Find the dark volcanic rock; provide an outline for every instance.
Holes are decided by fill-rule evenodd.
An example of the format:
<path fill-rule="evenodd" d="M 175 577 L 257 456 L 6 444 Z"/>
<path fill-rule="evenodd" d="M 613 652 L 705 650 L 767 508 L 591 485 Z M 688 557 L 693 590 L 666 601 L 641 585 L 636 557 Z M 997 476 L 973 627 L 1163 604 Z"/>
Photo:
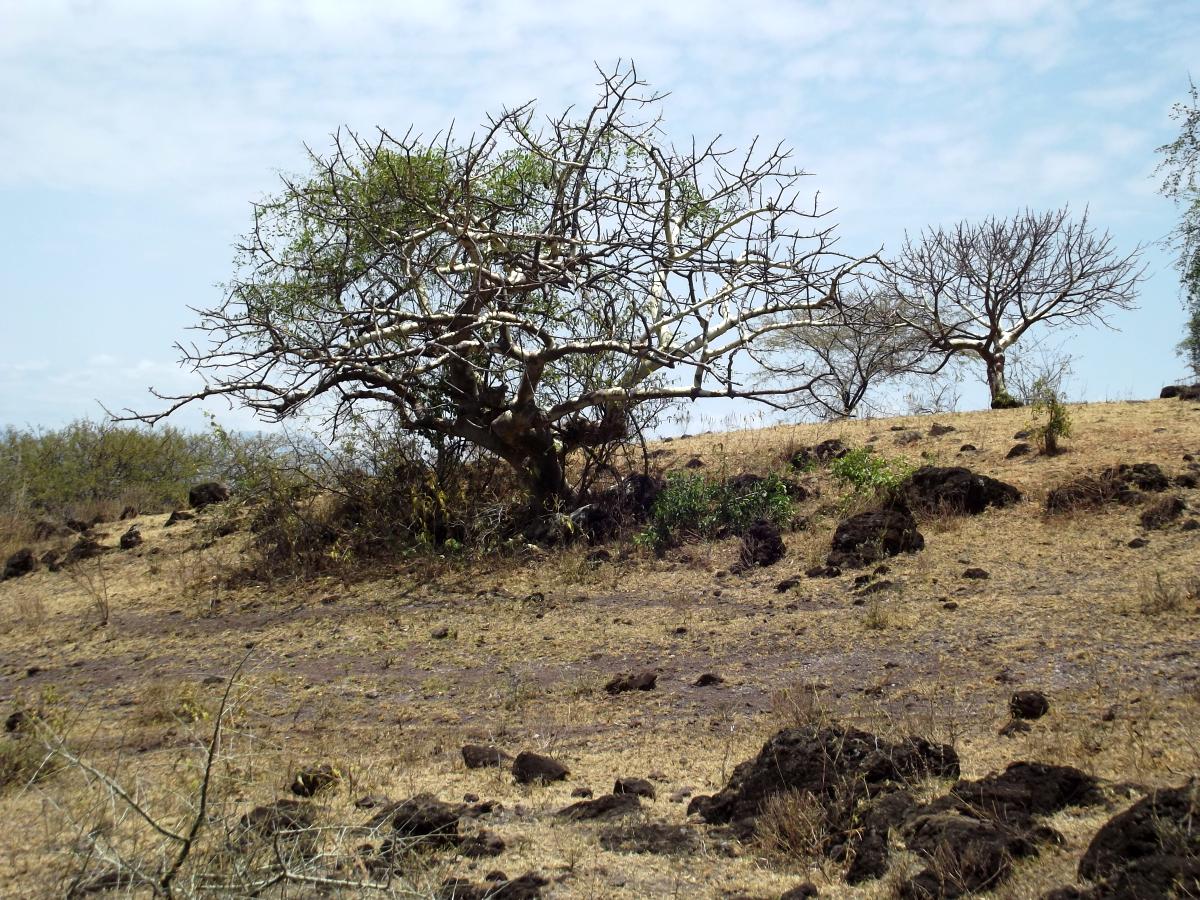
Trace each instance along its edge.
<path fill-rule="evenodd" d="M 974 781 L 956 782 L 950 793 L 915 810 L 908 818 L 902 830 L 906 847 L 931 861 L 931 866 L 901 887 L 901 897 L 922 898 L 958 897 L 963 893 L 995 887 L 1009 875 L 1013 860 L 1036 853 L 1038 844 L 1055 837 L 1052 832 L 1036 823 L 1038 817 L 1050 815 L 1070 806 L 1094 805 L 1103 801 L 1095 779 L 1072 767 L 1016 762 L 1003 772 Z"/>
<path fill-rule="evenodd" d="M 228 487 L 217 482 L 204 482 L 191 488 L 188 495 L 189 505 L 194 509 L 201 509 L 207 506 L 228 500 L 230 495 Z"/>
<path fill-rule="evenodd" d="M 119 538 L 119 545 L 122 550 L 127 550 L 135 548 L 143 543 L 144 539 L 138 527 L 139 526 L 133 525 Z"/>
<path fill-rule="evenodd" d="M 256 807 L 241 817 L 238 828 L 239 838 L 243 841 L 253 835 L 262 838 L 272 838 L 282 834 L 299 832 L 312 827 L 315 822 L 315 811 L 312 806 L 304 801 L 288 799 L 281 799 L 269 804 Z"/>
<path fill-rule="evenodd" d="M 965 569 L 961 576 L 966 579 L 981 580 L 985 580 L 990 578 L 990 574 L 984 569 L 976 567 Z"/>
<path fill-rule="evenodd" d="M 832 541 L 832 551 L 827 560 L 828 566 L 838 568 L 860 568 L 902 552 L 915 552 L 924 548 L 924 540 L 912 515 L 906 507 L 893 505 L 855 515 L 838 525 Z"/>
<path fill-rule="evenodd" d="M 168 517 L 163 527 L 170 527 L 180 522 L 189 521 L 195 518 L 194 513 L 184 510 L 174 510 Z"/>
<path fill-rule="evenodd" d="M 1111 819 L 1099 830 L 1081 859 L 1079 877 L 1100 883 L 1096 888 L 1076 895 L 1097 900 L 1104 898 L 1130 898 L 1140 900 L 1172 896 L 1193 897 L 1200 895 L 1200 793 L 1194 779 L 1180 787 L 1158 790 Z"/>
<path fill-rule="evenodd" d="M 458 848 L 461 854 L 469 858 L 486 858 L 499 856 L 505 851 L 506 845 L 502 838 L 489 830 L 482 830 L 476 834 L 462 840 Z"/>
<path fill-rule="evenodd" d="M 579 801 L 559 811 L 558 816 L 570 820 L 589 820 L 619 816 L 638 811 L 641 807 L 639 797 L 634 794 L 608 794 L 592 800 Z"/>
<path fill-rule="evenodd" d="M 1009 709 L 1013 719 L 1036 720 L 1048 713 L 1050 706 L 1048 699 L 1042 692 L 1035 690 L 1027 690 L 1014 693 L 1010 699 Z"/>
<path fill-rule="evenodd" d="M 954 426 L 935 423 L 930 428 L 928 432 L 929 436 L 938 437 L 958 431 Z"/>
<path fill-rule="evenodd" d="M 512 757 L 498 748 L 488 746 L 464 745 L 461 749 L 461 754 L 467 769 L 475 769 L 508 765 L 512 762 Z"/>
<path fill-rule="evenodd" d="M 86 534 L 81 534 L 76 543 L 66 551 L 61 562 L 64 566 L 81 560 L 90 559 L 100 555 L 107 550 L 96 539 Z"/>
<path fill-rule="evenodd" d="M 603 829 L 599 835 L 599 843 L 606 850 L 625 853 L 648 853 L 664 855 L 691 855 L 699 851 L 701 843 L 695 829 L 688 826 L 653 822 L 636 824 L 611 826 Z"/>
<path fill-rule="evenodd" d="M 791 464 L 793 468 L 804 470 L 845 456 L 849 451 L 849 447 L 839 439 L 829 439 L 809 448 L 804 448 L 795 453 L 791 459 Z"/>
<path fill-rule="evenodd" d="M 1160 492 L 1168 489 L 1170 482 L 1158 465 L 1150 463 L 1135 463 L 1112 467 L 1094 475 L 1085 475 L 1052 489 L 1047 496 L 1044 507 L 1050 512 L 1068 512 L 1075 509 L 1095 507 L 1114 502 L 1125 504 L 1140 502 L 1143 498 L 1142 492 Z"/>
<path fill-rule="evenodd" d="M 1144 510 L 1141 514 L 1139 519 L 1142 526 L 1148 529 L 1156 529 L 1164 527 L 1179 518 L 1187 507 L 1182 497 L 1170 496 L 1161 500 Z"/>
<path fill-rule="evenodd" d="M 1020 442 L 1012 446 L 1006 455 L 1006 459 L 1012 459 L 1028 455 L 1032 453 L 1034 448 L 1028 442 Z"/>
<path fill-rule="evenodd" d="M 629 794 L 653 800 L 657 797 L 655 789 L 649 780 L 642 778 L 631 777 L 617 779 L 612 790 L 613 795 Z"/>
<path fill-rule="evenodd" d="M 652 670 L 646 670 L 635 674 L 623 674 L 616 676 L 607 683 L 605 687 L 606 692 L 612 695 L 634 690 L 645 691 L 653 690 L 656 686 L 658 674 Z"/>
<path fill-rule="evenodd" d="M 718 685 L 723 683 L 724 679 L 720 675 L 713 673 L 702 673 L 692 685 L 696 687 L 705 687 Z"/>
<path fill-rule="evenodd" d="M 978 448 L 973 444 L 968 443 L 961 445 L 958 452 L 961 454 L 964 453 L 968 453 L 977 452 Z"/>
<path fill-rule="evenodd" d="M 855 793 L 868 796 L 889 784 L 929 776 L 955 777 L 960 769 L 954 749 L 913 737 L 895 744 L 854 728 L 808 726 L 781 730 L 766 743 L 756 758 L 738 764 L 724 789 L 710 797 L 695 797 L 689 806 L 689 814 L 695 812 L 712 825 L 732 823 L 741 833 L 752 833 L 761 808 L 769 797 L 787 791 L 806 791 L 823 802 L 843 801 Z"/>
<path fill-rule="evenodd" d="M 765 520 L 759 520 L 750 525 L 743 536 L 739 559 L 744 568 L 770 566 L 782 559 L 786 550 L 779 528 Z"/>
<path fill-rule="evenodd" d="M 1017 488 L 996 479 L 974 473 L 965 467 L 946 467 L 924 466 L 915 471 L 901 488 L 909 507 L 939 512 L 975 515 L 990 507 L 1005 507 L 1018 502 L 1022 496 Z"/>
<path fill-rule="evenodd" d="M 502 876 L 496 879 L 488 878 L 483 884 L 475 884 L 462 878 L 451 878 L 442 883 L 436 895 L 439 900 L 536 900 L 541 897 L 542 889 L 550 884 L 548 879 L 536 872 L 529 872 L 515 879 L 507 879 Z"/>
<path fill-rule="evenodd" d="M 311 797 L 341 781 L 341 775 L 331 764 L 322 764 L 318 766 L 300 770 L 296 775 L 290 787 L 291 793 L 303 797 Z"/>
<path fill-rule="evenodd" d="M 546 783 L 565 779 L 570 771 L 563 765 L 552 758 L 527 751 L 518 754 L 512 765 L 512 773 L 516 782 L 520 784 L 541 783 Z"/>
<path fill-rule="evenodd" d="M 14 553 L 6 560 L 3 570 L 0 574 L 0 581 L 20 577 L 35 571 L 40 563 L 31 548 L 21 548 Z"/>
<path fill-rule="evenodd" d="M 429 794 L 420 794 L 388 806 L 369 821 L 366 827 L 374 829 L 390 825 L 393 833 L 391 847 L 380 850 L 386 853 L 405 848 L 410 848 L 418 843 L 425 845 L 456 846 L 460 840 L 459 823 L 464 815 L 465 807 L 441 801 Z"/>
<path fill-rule="evenodd" d="M 779 900 L 810 900 L 819 897 L 819 892 L 816 886 L 811 883 L 806 882 L 788 890 L 781 894 Z"/>

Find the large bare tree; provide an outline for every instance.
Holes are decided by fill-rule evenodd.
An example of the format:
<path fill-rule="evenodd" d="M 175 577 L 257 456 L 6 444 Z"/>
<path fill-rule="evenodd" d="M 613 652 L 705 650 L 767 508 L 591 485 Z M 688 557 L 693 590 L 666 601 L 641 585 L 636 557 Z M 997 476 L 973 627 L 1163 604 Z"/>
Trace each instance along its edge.
<path fill-rule="evenodd" d="M 984 364 L 993 407 L 1016 405 L 1005 384 L 1006 352 L 1032 328 L 1104 323 L 1112 309 L 1132 309 L 1145 266 L 1140 265 L 1140 247 L 1125 255 L 1117 250 L 1110 235 L 1091 228 L 1086 212 L 1075 222 L 1066 208 L 1040 213 L 1026 211 L 1006 219 L 989 218 L 978 224 L 963 222 L 949 228 L 929 228 L 917 240 L 907 239 L 897 258 L 885 265 L 885 281 L 895 298 L 901 321 L 922 334 L 936 351 L 977 356 Z"/>
<path fill-rule="evenodd" d="M 660 125 L 660 96 L 649 91 L 630 66 L 602 75 L 598 99 L 590 108 L 539 121 L 532 104 L 505 110 L 463 142 L 450 133 L 431 140 L 380 131 L 369 139 L 340 132 L 326 154 L 311 153 L 312 173 L 284 180 L 282 192 L 255 206 L 253 227 L 241 244 L 236 271 L 220 306 L 198 311 L 207 342 L 182 350 L 207 387 L 141 419 L 156 420 L 190 401 L 217 396 L 231 397 L 271 421 L 319 408 L 333 427 L 361 406 L 386 408 L 401 428 L 422 435 L 457 436 L 509 462 L 540 512 L 575 501 L 564 460 L 573 449 L 622 435 L 630 409 L 647 401 L 716 397 L 778 398 L 796 385 L 758 386 L 745 381 L 744 352 L 764 336 L 789 325 L 818 323 L 836 303 L 838 281 L 858 263 L 833 251 L 832 227 L 802 186 L 803 175 L 781 145 L 735 153 L 711 143 L 677 147 L 666 140 Z"/>

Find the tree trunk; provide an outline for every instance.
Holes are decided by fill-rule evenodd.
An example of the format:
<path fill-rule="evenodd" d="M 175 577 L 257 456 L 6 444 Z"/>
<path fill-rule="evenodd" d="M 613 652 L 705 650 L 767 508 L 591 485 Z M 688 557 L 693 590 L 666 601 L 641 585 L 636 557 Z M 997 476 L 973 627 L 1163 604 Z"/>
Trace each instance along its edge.
<path fill-rule="evenodd" d="M 1020 406 L 1020 402 L 1011 396 L 1008 391 L 1005 379 L 1005 356 L 1002 352 L 982 357 L 985 363 L 992 409 L 1012 408 Z"/>

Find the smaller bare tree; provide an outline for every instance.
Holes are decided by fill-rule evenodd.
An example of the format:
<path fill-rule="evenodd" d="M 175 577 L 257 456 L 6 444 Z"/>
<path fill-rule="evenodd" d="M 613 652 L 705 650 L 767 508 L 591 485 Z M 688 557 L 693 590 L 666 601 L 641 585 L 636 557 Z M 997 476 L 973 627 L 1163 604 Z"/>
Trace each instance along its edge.
<path fill-rule="evenodd" d="M 1127 254 L 1119 253 L 1110 234 L 1091 228 L 1086 212 L 1075 222 L 1064 208 L 1042 213 L 1026 211 L 1007 219 L 989 218 L 978 224 L 962 222 L 951 228 L 930 228 L 917 240 L 907 239 L 897 258 L 886 265 L 886 280 L 903 322 L 923 335 L 935 351 L 974 355 L 984 362 L 993 408 L 1020 405 L 1009 393 L 1005 378 L 1006 352 L 1034 326 L 1057 327 L 1074 324 L 1106 324 L 1111 309 L 1133 309 L 1137 286 L 1144 274 L 1140 246 Z"/>
<path fill-rule="evenodd" d="M 760 360 L 768 378 L 778 378 L 797 386 L 788 403 L 793 409 L 808 409 L 825 419 L 848 418 L 874 406 L 869 399 L 885 384 L 907 375 L 932 375 L 942 368 L 950 355 L 933 351 L 923 334 L 905 325 L 887 294 L 873 287 L 857 287 L 842 296 L 837 319 L 789 328 L 771 336 L 767 346 L 771 352 Z"/>

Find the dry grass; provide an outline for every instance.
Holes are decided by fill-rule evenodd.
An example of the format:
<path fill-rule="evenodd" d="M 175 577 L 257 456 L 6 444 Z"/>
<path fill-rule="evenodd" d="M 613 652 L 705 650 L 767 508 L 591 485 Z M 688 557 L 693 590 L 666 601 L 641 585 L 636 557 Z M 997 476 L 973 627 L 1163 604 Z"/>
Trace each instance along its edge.
<path fill-rule="evenodd" d="M 204 682 L 251 652 L 222 790 L 222 813 L 232 817 L 283 795 L 297 767 L 331 761 L 349 776 L 319 800 L 320 822 L 333 827 L 370 818 L 353 801 L 374 793 L 398 799 L 426 790 L 447 801 L 471 793 L 503 803 L 506 811 L 485 823 L 509 844 L 498 860 L 438 857 L 422 877 L 430 885 L 451 874 L 479 881 L 492 868 L 516 875 L 533 868 L 553 879 L 552 898 L 775 895 L 803 880 L 817 879 L 823 896 L 883 897 L 894 880 L 852 888 L 712 835 L 694 857 L 605 851 L 594 823 L 564 824 L 553 815 L 581 785 L 603 794 L 618 776 L 657 776 L 658 800 L 645 803 L 647 821 L 683 824 L 686 804 L 667 800 L 674 791 L 711 792 L 780 725 L 835 720 L 884 734 L 918 733 L 955 743 L 967 777 L 977 777 L 1019 758 L 1066 762 L 1115 781 L 1170 785 L 1200 767 L 1200 691 L 1194 653 L 1200 633 L 1195 599 L 1184 592 L 1196 563 L 1198 532 L 1156 530 L 1143 550 L 1125 546 L 1139 534 L 1138 509 L 1116 506 L 1046 518 L 1041 502 L 1050 486 L 1122 462 L 1158 462 L 1170 475 L 1183 471 L 1182 454 L 1200 450 L 1200 415 L 1178 400 L 1073 407 L 1074 436 L 1055 457 L 1004 458 L 1027 417 L 1021 410 L 780 428 L 678 439 L 659 445 L 666 468 L 699 456 L 711 471 L 777 471 L 794 450 L 834 436 L 911 462 L 961 463 L 1019 486 L 1027 501 L 980 517 L 924 520 L 925 552 L 887 561 L 897 588 L 855 607 L 851 573 L 832 580 L 801 575 L 827 552 L 839 490 L 820 472 L 797 477 L 820 492 L 801 507 L 809 526 L 786 536 L 788 556 L 773 568 L 734 576 L 737 541 L 685 545 L 660 559 L 630 548 L 596 564 L 581 550 L 492 561 L 420 561 L 374 575 L 235 587 L 220 578 L 237 566 L 244 536 L 232 536 L 204 549 L 203 520 L 162 529 L 163 516 L 137 519 L 147 542 L 135 551 L 105 554 L 112 624 L 97 630 L 88 591 L 62 573 L 40 572 L 0 584 L 4 639 L 0 654 L 0 690 L 10 705 L 52 686 L 61 698 L 71 736 L 97 764 L 130 777 L 170 815 L 184 815 L 195 780 L 195 748 L 213 720 L 177 714 L 181 696 L 211 716 L 221 688 Z M 42 873 L 67 866 L 70 827 L 104 808 L 78 777 L 62 773 L 0 799 L 10 837 L 0 838 L 0 895 L 53 896 Z M 1034 896 L 1069 879 L 1079 853 L 1109 811 L 1051 822 L 1069 838 L 1066 847 L 1020 863 L 1002 897 Z M 553 753 L 573 772 L 567 781 L 529 789 L 496 770 L 467 771 L 457 753 L 466 742 Z M 998 738 L 1011 692 L 1024 686 L 1047 691 L 1053 710 L 1026 735 Z M 612 675 L 658 667 L 658 689 L 610 696 L 601 687 Z M 891 425 L 927 432 L 932 421 L 955 426 L 957 432 L 897 447 Z M 1172 602 L 1143 611 L 1143 599 L 1158 593 L 1157 572 Z M 127 522 L 99 527 L 102 544 L 112 547 Z M 691 687 L 703 671 L 722 675 L 719 687 Z M 964 580 L 967 567 L 986 568 L 989 580 Z M 785 594 L 774 586 L 789 576 L 801 577 Z M 958 455 L 966 441 L 981 451 Z"/>

